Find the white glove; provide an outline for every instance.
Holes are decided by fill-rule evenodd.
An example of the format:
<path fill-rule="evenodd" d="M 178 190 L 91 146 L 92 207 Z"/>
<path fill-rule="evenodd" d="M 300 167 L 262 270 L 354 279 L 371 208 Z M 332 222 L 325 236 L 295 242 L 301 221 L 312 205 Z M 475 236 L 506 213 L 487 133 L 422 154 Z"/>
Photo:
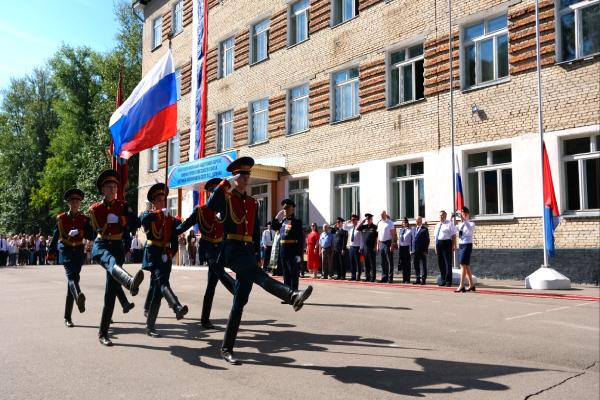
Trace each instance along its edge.
<path fill-rule="evenodd" d="M 302 260 L 300 256 L 296 256 L 295 259 L 296 263 L 297 263 L 299 264 Z"/>
<path fill-rule="evenodd" d="M 168 209 L 164 208 L 161 209 L 162 212 L 165 216 L 168 215 Z"/>
<path fill-rule="evenodd" d="M 169 257 L 165 254 L 162 255 L 162 260 L 163 262 L 167 262 L 168 258 Z"/>
<path fill-rule="evenodd" d="M 240 174 L 237 174 L 230 177 L 226 178 L 227 181 L 230 185 L 229 191 L 230 191 L 236 186 L 235 183 L 239 178 L 240 176 Z"/>
<path fill-rule="evenodd" d="M 276 216 L 275 218 L 279 221 L 281 222 L 284 218 L 285 216 L 285 212 L 284 210 L 280 210 Z"/>
<path fill-rule="evenodd" d="M 78 235 L 79 234 L 79 230 L 77 229 L 73 229 L 71 230 L 70 230 L 68 234 L 70 237 L 74 237 Z"/>
<path fill-rule="evenodd" d="M 109 213 L 107 216 L 107 223 L 118 223 L 119 221 L 119 220 L 118 216 L 112 213 Z"/>

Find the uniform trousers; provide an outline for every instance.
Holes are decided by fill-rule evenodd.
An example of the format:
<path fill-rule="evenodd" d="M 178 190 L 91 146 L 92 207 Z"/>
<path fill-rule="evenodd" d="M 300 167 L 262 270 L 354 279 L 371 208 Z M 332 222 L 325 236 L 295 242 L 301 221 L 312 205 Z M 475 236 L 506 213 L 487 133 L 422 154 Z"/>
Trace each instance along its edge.
<path fill-rule="evenodd" d="M 295 255 L 284 255 L 280 253 L 280 258 L 282 261 L 283 272 L 284 284 L 293 290 L 298 290 L 299 282 L 299 276 L 301 267 L 298 262 Z"/>
<path fill-rule="evenodd" d="M 436 246 L 438 265 L 442 282 L 444 284 L 452 282 L 452 240 L 437 240 Z"/>
<path fill-rule="evenodd" d="M 367 248 L 362 250 L 365 258 L 365 275 L 366 281 L 371 282 L 375 282 L 376 278 L 376 251 L 372 248 Z"/>
<path fill-rule="evenodd" d="M 410 246 L 399 246 L 399 262 L 398 269 L 400 273 L 402 271 L 403 283 L 407 283 L 410 282 L 411 265 L 410 250 Z"/>
<path fill-rule="evenodd" d="M 336 272 L 336 279 L 345 280 L 346 273 L 345 262 L 345 254 L 342 250 L 338 250 L 334 249 L 333 253 L 333 257 L 334 269 Z"/>
<path fill-rule="evenodd" d="M 207 263 L 209 268 L 207 284 L 203 300 L 203 306 L 202 310 L 201 321 L 207 321 L 209 320 L 216 287 L 220 280 L 223 285 L 230 293 L 234 293 L 235 280 L 227 273 L 225 272 L 224 265 L 224 258 L 221 254 L 222 244 L 216 244 L 201 240 L 199 250 L 201 252 L 201 256 Z"/>
<path fill-rule="evenodd" d="M 107 335 L 110 322 L 114 309 L 117 292 L 120 285 L 113 277 L 111 273 L 116 265 L 122 265 L 124 261 L 124 252 L 123 245 L 121 240 L 106 240 L 97 238 L 94 243 L 92 250 L 92 257 L 95 262 L 100 264 L 106 271 L 104 301 L 103 317 L 104 323 L 101 323 L 100 330 L 100 335 Z"/>
<path fill-rule="evenodd" d="M 262 264 L 263 270 L 268 271 L 271 258 L 272 248 L 272 246 L 265 246 L 264 249 L 263 259 Z"/>

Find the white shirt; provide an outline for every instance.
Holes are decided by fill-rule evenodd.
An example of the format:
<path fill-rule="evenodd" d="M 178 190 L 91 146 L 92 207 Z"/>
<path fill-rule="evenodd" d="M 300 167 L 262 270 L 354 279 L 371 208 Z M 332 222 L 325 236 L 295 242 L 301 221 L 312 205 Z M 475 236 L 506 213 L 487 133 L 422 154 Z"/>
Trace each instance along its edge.
<path fill-rule="evenodd" d="M 473 238 L 475 223 L 471 221 L 467 220 L 462 222 L 458 225 L 459 244 L 466 244 L 473 243 Z"/>
<path fill-rule="evenodd" d="M 348 224 L 344 225 L 344 229 L 349 232 L 348 233 L 348 240 L 347 247 L 361 247 L 362 245 L 362 232 L 357 230 L 356 228 L 358 228 L 358 222 L 356 226 L 351 223 Z"/>
<path fill-rule="evenodd" d="M 441 222 L 436 225 L 434 238 L 435 236 L 436 244 L 440 240 L 451 240 L 453 236 L 457 234 L 457 230 L 455 225 L 448 220 L 445 220 L 443 223 Z"/>
<path fill-rule="evenodd" d="M 265 229 L 263 232 L 262 236 L 262 240 L 261 242 L 263 247 L 272 247 L 273 243 L 274 236 L 274 231 L 271 229 Z"/>
<path fill-rule="evenodd" d="M 401 227 L 402 228 L 398 228 L 397 232 L 398 234 L 399 246 L 406 246 L 410 247 L 410 250 L 412 253 L 413 249 L 413 237 L 414 235 L 413 230 L 414 229 Z"/>
<path fill-rule="evenodd" d="M 131 248 L 137 250 L 142 249 L 142 246 L 140 240 L 136 237 L 135 236 L 132 240 L 131 244 Z"/>
<path fill-rule="evenodd" d="M 383 241 L 381 242 L 392 240 L 393 238 L 392 230 L 394 229 L 394 223 L 390 220 L 392 219 L 388 219 L 386 220 L 382 220 L 378 222 L 377 227 L 378 237 L 378 241 Z"/>

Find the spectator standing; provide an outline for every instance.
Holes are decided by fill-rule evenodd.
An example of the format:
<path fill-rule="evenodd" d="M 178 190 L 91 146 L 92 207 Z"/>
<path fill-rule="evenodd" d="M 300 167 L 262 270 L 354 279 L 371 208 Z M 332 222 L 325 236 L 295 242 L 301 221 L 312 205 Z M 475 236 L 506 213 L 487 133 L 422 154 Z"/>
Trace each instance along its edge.
<path fill-rule="evenodd" d="M 319 241 L 319 253 L 321 258 L 322 274 L 323 279 L 333 279 L 333 235 L 328 224 L 324 224 L 322 233 L 320 234 Z"/>
<path fill-rule="evenodd" d="M 84 247 L 85 255 L 85 264 L 91 264 L 92 258 L 91 259 L 91 254 L 93 243 L 93 241 L 91 240 L 87 240 L 86 238 Z"/>
<path fill-rule="evenodd" d="M 132 262 L 137 264 L 142 262 L 143 248 L 142 244 L 138 237 L 138 234 L 136 233 L 133 238 L 131 242 L 131 244 Z"/>
<path fill-rule="evenodd" d="M 439 215 L 440 217 L 440 221 L 436 226 L 434 233 L 436 244 L 436 251 L 441 280 L 438 286 L 452 286 L 452 255 L 456 248 L 456 236 L 457 232 L 456 227 L 451 221 L 447 220 L 447 213 L 443 210 L 441 210 Z"/>
<path fill-rule="evenodd" d="M 0 235 L 0 267 L 3 267 L 7 265 L 7 261 L 9 252 L 9 244 L 4 235 Z"/>
<path fill-rule="evenodd" d="M 320 253 L 320 249 L 319 245 L 320 237 L 316 223 L 311 223 L 311 232 L 308 234 L 306 242 L 307 266 L 308 270 L 313 273 L 313 278 L 318 278 L 318 271 L 321 266 Z"/>
<path fill-rule="evenodd" d="M 272 249 L 275 233 L 273 229 L 271 229 L 271 222 L 269 221 L 266 225 L 266 229 L 263 231 L 261 241 L 261 247 L 263 250 L 262 266 L 264 271 L 268 272 L 270 262 L 271 258 Z"/>
<path fill-rule="evenodd" d="M 38 251 L 37 250 L 38 261 L 39 265 L 45 265 L 46 263 L 45 261 L 47 249 L 47 244 L 46 240 L 44 236 L 40 236 L 39 238 Z"/>
<path fill-rule="evenodd" d="M 416 278 L 415 284 L 425 285 L 427 276 L 427 257 L 430 240 L 427 226 L 423 225 L 422 217 L 417 215 L 416 221 L 416 225 L 413 236 L 413 262 Z"/>
<path fill-rule="evenodd" d="M 398 230 L 399 252 L 399 260 L 398 269 L 402 274 L 403 280 L 401 282 L 405 284 L 410 283 L 411 261 L 411 253 L 414 253 L 413 244 L 413 232 L 410 226 L 408 219 L 404 216 L 402 226 Z"/>
<path fill-rule="evenodd" d="M 36 265 L 36 256 L 35 247 L 36 247 L 34 235 L 29 235 L 27 243 L 27 261 L 28 265 Z"/>
<path fill-rule="evenodd" d="M 394 248 L 397 244 L 397 238 L 393 223 L 384 209 L 380 214 L 381 218 L 377 225 L 378 239 L 378 250 L 381 256 L 382 272 L 381 282 L 384 283 L 386 282 L 393 283 L 393 271 L 394 267 L 393 258 L 393 252 Z"/>
<path fill-rule="evenodd" d="M 351 280 L 360 280 L 361 272 L 360 253 L 360 249 L 362 245 L 362 234 L 357 228 L 359 219 L 358 215 L 352 213 L 350 223 L 345 224 L 344 228 L 348 233 L 348 247 L 349 261 L 351 273 Z"/>
<path fill-rule="evenodd" d="M 14 236 L 8 241 L 9 245 L 9 266 L 16 266 L 17 264 L 18 248 L 18 241 L 17 236 Z"/>
<path fill-rule="evenodd" d="M 365 213 L 365 218 L 357 228 L 361 232 L 363 241 L 362 248 L 362 253 L 365 259 L 365 280 L 368 282 L 375 282 L 376 278 L 376 258 L 377 236 L 377 227 L 373 222 L 373 215 L 369 213 Z"/>
<path fill-rule="evenodd" d="M 461 272 L 459 286 L 456 292 L 475 291 L 475 286 L 473 282 L 472 274 L 470 266 L 470 259 L 472 251 L 474 230 L 475 226 L 474 222 L 470 221 L 470 211 L 466 206 L 461 211 L 461 222 L 457 227 L 459 239 L 459 260 Z M 465 289 L 464 284 L 464 279 L 466 275 L 469 285 L 469 287 Z"/>
<path fill-rule="evenodd" d="M 196 245 L 197 243 L 197 239 L 194 231 L 192 230 L 191 230 L 188 235 L 187 240 L 187 244 L 189 259 L 189 265 L 191 266 L 195 265 L 196 257 L 196 253 L 197 249 Z"/>
<path fill-rule="evenodd" d="M 335 279 L 338 280 L 345 280 L 346 272 L 344 258 L 346 254 L 346 251 L 348 239 L 348 233 L 343 227 L 344 219 L 338 216 L 335 227 L 332 231 L 334 235 L 333 244 L 333 250 L 334 268 L 337 275 Z"/>
<path fill-rule="evenodd" d="M 27 259 L 28 255 L 27 248 L 27 239 L 25 235 L 21 235 L 18 244 L 18 263 L 21 267 L 27 264 Z"/>
<path fill-rule="evenodd" d="M 178 242 L 179 254 L 178 261 L 179 261 L 178 265 L 184 265 L 188 264 L 188 255 L 186 245 L 186 239 L 185 234 L 180 234 L 178 237 Z"/>

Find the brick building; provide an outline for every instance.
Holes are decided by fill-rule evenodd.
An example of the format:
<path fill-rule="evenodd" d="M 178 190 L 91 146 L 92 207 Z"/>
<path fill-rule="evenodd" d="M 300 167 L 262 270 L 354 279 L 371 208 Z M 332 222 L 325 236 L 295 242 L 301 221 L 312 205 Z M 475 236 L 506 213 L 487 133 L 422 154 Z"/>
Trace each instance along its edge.
<path fill-rule="evenodd" d="M 463 183 L 466 204 L 473 210 L 477 226 L 473 264 L 478 275 L 522 278 L 542 264 L 541 173 L 537 113 L 534 0 L 454 1 L 452 33 L 449 29 L 447 2 L 436 0 L 208 0 L 208 106 L 206 156 L 232 151 L 254 157 L 259 165 L 251 192 L 260 200 L 262 222 L 276 213 L 280 199 L 293 196 L 304 222 L 326 222 L 355 213 L 389 211 L 394 218 L 423 216 L 433 226 L 441 209 L 452 210 L 452 181 L 450 137 L 449 35 L 453 41 L 455 149 Z M 540 3 L 540 15 L 544 129 L 558 203 L 564 217 L 556 232 L 557 257 L 551 264 L 575 281 L 599 282 L 600 251 L 600 0 L 547 0 Z M 193 139 L 190 133 L 190 108 L 193 0 L 135 1 L 144 18 L 143 61 L 144 74 L 165 52 L 170 32 L 180 85 L 178 138 L 141 154 L 139 207 L 143 209 L 148 186 L 164 177 L 164 164 L 184 163 L 194 158 Z M 181 215 L 187 215 L 193 207 L 191 190 L 181 190 Z M 177 210 L 176 189 L 169 200 L 170 208 Z"/>

